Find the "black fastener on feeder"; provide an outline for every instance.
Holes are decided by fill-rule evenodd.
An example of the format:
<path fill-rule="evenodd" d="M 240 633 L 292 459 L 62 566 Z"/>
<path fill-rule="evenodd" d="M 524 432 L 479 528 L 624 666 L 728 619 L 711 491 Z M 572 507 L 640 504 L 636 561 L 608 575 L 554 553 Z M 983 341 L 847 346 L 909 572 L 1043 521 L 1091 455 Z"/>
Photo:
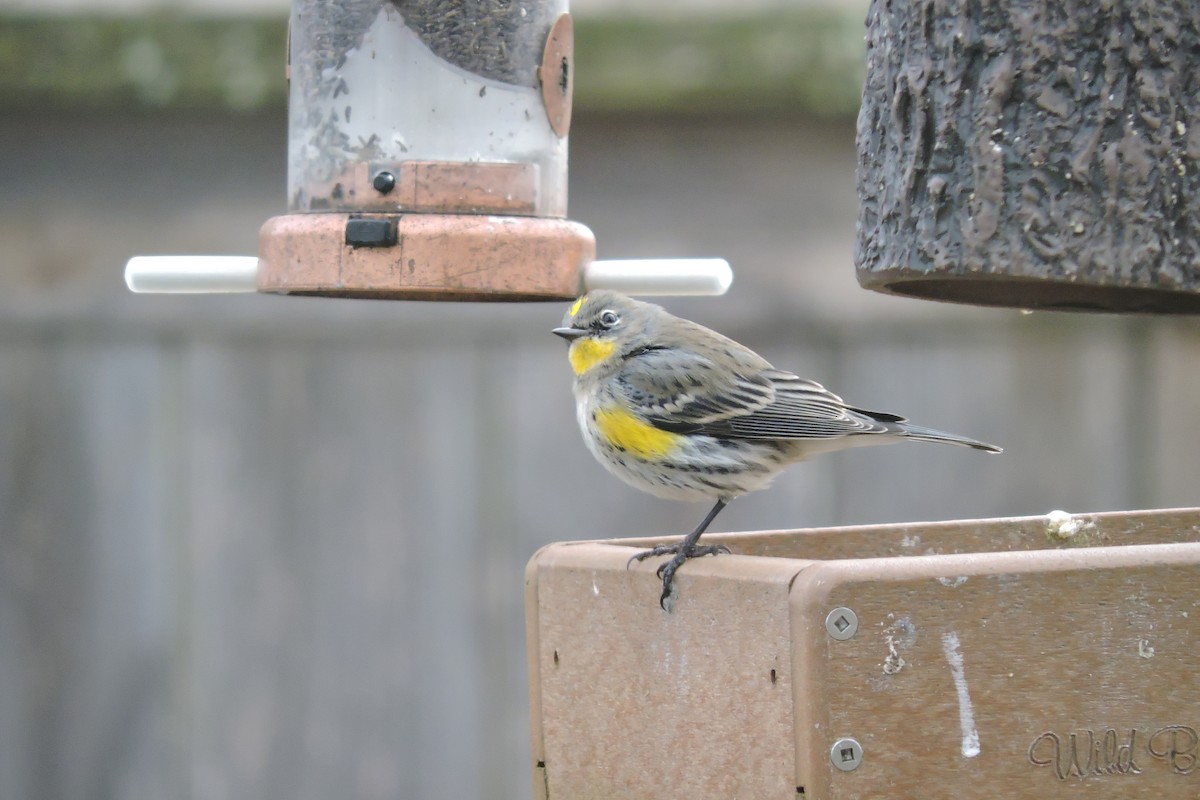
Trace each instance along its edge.
<path fill-rule="evenodd" d="M 386 194 L 390 192 L 394 189 L 396 182 L 394 174 L 387 171 L 377 173 L 373 180 L 373 187 L 382 194 Z"/>
<path fill-rule="evenodd" d="M 867 75 L 858 127 L 860 205 L 856 259 L 858 280 L 866 288 L 913 297 L 1000 306 L 1123 312 L 1200 313 L 1200 145 L 1200 5 L 1193 0 L 1127 0 L 1069 11 L 1056 0 L 981 4 L 958 0 L 935 4 L 873 0 L 867 22 Z"/>

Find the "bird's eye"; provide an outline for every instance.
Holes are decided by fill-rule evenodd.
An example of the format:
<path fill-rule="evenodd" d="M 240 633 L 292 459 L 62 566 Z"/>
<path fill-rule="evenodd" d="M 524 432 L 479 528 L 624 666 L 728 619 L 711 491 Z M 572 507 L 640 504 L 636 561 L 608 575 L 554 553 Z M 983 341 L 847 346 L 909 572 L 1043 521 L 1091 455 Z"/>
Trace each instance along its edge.
<path fill-rule="evenodd" d="M 621 319 L 618 314 L 611 310 L 605 310 L 600 314 L 599 319 L 602 325 L 607 328 L 610 328 L 616 325 Z"/>

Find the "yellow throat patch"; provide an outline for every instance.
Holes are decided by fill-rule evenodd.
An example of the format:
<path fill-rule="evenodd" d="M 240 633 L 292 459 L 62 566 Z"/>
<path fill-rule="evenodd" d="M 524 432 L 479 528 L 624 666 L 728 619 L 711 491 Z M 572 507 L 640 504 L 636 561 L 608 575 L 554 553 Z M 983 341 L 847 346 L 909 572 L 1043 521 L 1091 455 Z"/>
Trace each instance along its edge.
<path fill-rule="evenodd" d="M 595 422 L 598 434 L 610 445 L 622 449 L 640 458 L 655 458 L 667 455 L 675 449 L 683 436 L 659 429 L 643 421 L 624 409 L 613 407 L 599 410 L 595 413 Z"/>
<path fill-rule="evenodd" d="M 601 341 L 588 337 L 575 340 L 570 346 L 568 355 L 572 367 L 576 375 L 581 375 L 611 355 L 615 345 L 609 341 Z"/>

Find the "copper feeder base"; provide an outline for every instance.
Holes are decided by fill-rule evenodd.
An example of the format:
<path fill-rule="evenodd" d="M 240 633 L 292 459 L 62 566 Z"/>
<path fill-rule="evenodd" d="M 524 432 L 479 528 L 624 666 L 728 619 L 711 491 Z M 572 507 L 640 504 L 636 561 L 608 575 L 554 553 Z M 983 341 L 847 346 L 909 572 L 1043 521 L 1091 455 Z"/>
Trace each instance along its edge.
<path fill-rule="evenodd" d="M 582 268 L 595 257 L 595 239 L 588 227 L 567 220 L 533 217 L 415 213 L 307 213 L 270 218 L 260 229 L 258 291 L 268 293 L 412 300 L 487 301 L 559 300 L 573 298 L 581 292 Z"/>

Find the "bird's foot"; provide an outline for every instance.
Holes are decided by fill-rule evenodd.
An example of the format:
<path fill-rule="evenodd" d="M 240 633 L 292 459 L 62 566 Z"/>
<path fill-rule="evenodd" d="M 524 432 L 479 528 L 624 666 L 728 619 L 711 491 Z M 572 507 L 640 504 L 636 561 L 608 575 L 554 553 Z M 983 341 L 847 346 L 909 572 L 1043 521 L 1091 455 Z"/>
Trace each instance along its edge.
<path fill-rule="evenodd" d="M 628 564 L 654 557 L 669 554 L 679 554 L 684 550 L 682 541 L 672 544 L 658 545 L 651 549 L 637 553 L 629 559 Z M 693 545 L 690 549 L 686 549 L 685 559 L 698 556 L 722 554 L 728 554 L 732 551 L 724 545 Z M 660 575 L 666 565 L 665 564 L 657 570 Z"/>
<path fill-rule="evenodd" d="M 683 541 L 668 545 L 658 545 L 651 549 L 635 554 L 627 564 L 657 556 L 673 554 L 673 558 L 658 567 L 656 574 L 662 581 L 663 589 L 660 598 L 660 607 L 669 612 L 667 603 L 672 594 L 673 578 L 676 572 L 688 559 L 707 555 L 730 554 L 729 548 L 723 545 L 692 545 L 688 548 Z"/>

